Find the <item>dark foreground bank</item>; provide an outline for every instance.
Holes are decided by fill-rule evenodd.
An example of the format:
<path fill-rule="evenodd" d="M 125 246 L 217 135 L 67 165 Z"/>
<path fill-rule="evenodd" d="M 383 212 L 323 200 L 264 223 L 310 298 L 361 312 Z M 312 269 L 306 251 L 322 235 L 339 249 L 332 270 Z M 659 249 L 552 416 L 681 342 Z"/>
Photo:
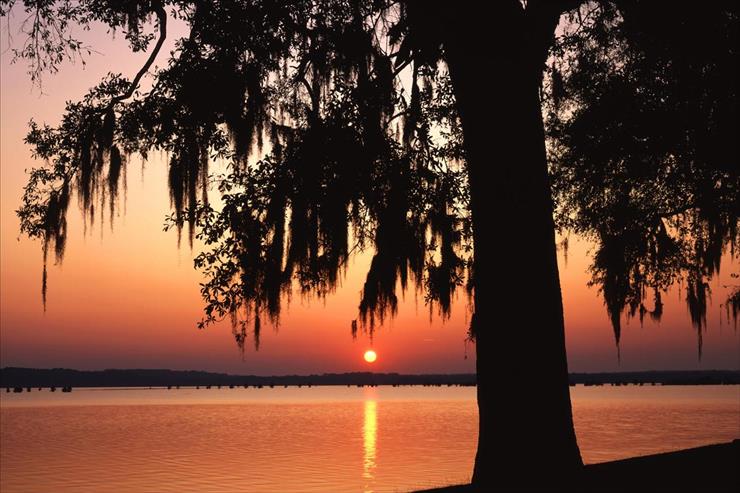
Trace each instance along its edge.
<path fill-rule="evenodd" d="M 733 442 L 706 446 L 673 452 L 640 457 L 586 466 L 584 476 L 580 485 L 574 485 L 572 491 L 601 493 L 656 492 L 737 493 L 740 489 L 740 439 Z M 467 484 L 427 490 L 418 493 L 467 493 L 479 491 Z"/>

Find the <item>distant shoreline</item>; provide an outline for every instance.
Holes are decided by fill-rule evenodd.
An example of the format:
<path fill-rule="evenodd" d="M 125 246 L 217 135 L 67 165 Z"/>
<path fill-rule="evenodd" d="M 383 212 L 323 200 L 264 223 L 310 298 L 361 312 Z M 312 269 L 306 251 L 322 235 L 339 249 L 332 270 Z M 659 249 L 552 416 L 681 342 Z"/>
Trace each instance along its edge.
<path fill-rule="evenodd" d="M 94 371 L 87 371 L 68 369 L 42 369 L 7 367 L 0 369 L 0 388 L 91 387 L 186 387 L 209 386 L 246 387 L 343 385 L 347 386 L 410 385 L 433 386 L 474 386 L 476 381 L 475 374 L 407 374 L 362 372 L 272 376 L 236 375 L 198 371 L 184 371 L 153 369 L 114 369 Z M 611 385 L 740 385 L 740 371 L 726 370 L 688 371 L 647 371 L 607 373 L 570 373 L 569 378 L 571 385 L 579 384 L 588 386 Z"/>

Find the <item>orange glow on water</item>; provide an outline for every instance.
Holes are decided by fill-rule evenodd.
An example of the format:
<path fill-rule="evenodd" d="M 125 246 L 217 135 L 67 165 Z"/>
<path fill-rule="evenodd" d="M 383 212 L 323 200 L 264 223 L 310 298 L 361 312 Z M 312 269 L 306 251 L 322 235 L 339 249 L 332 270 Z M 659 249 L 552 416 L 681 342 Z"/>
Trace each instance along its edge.
<path fill-rule="evenodd" d="M 34 491 L 78 492 L 83 484 L 89 492 L 116 493 L 123 491 L 153 491 L 172 493 L 196 490 L 205 493 L 229 491 L 299 491 L 318 493 L 326 491 L 406 491 L 468 481 L 475 454 L 478 421 L 474 387 L 406 387 L 348 388 L 341 386 L 315 386 L 311 388 L 237 389 L 166 389 L 94 390 L 74 389 L 73 393 L 48 392 L 0 393 L 0 492 L 11 493 Z M 730 386 L 587 387 L 571 387 L 575 428 L 585 463 L 608 461 L 727 441 L 737 437 L 737 392 Z M 523 391 L 537 392 L 536 385 Z"/>
<path fill-rule="evenodd" d="M 375 479 L 376 460 L 377 436 L 377 402 L 374 400 L 365 400 L 364 405 L 363 442 L 363 478 L 366 482 L 364 490 L 369 491 L 372 486 L 371 482 Z"/>

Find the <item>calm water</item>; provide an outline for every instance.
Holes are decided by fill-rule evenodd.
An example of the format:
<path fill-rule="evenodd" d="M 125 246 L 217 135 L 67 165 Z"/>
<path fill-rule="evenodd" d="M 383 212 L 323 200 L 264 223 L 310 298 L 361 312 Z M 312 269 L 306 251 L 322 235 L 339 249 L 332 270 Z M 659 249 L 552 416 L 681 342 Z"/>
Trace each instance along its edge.
<path fill-rule="evenodd" d="M 474 388 L 370 388 L 318 387 L 313 388 L 136 390 L 77 389 L 68 394 L 39 391 L 0 395 L 0 492 L 105 492 L 366 491 L 401 491 L 468 481 L 475 450 L 477 421 Z M 572 388 L 575 423 L 584 461 L 592 463 L 731 440 L 740 437 L 740 386 L 667 387 L 578 387 Z"/>

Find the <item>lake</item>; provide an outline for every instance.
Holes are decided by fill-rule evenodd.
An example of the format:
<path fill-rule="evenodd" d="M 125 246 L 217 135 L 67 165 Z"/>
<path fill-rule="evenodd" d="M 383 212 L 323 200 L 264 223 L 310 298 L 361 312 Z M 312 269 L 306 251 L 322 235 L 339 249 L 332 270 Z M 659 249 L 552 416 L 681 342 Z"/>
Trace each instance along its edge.
<path fill-rule="evenodd" d="M 0 492 L 235 492 L 239 491 L 372 492 L 397 492 L 467 481 L 472 470 L 477 434 L 477 414 L 474 387 L 308 387 L 248 389 L 75 389 L 70 393 L 39 391 L 0 394 Z M 586 387 L 571 387 L 576 430 L 585 463 L 592 463 L 728 441 L 740 437 L 740 386 L 658 386 Z"/>

